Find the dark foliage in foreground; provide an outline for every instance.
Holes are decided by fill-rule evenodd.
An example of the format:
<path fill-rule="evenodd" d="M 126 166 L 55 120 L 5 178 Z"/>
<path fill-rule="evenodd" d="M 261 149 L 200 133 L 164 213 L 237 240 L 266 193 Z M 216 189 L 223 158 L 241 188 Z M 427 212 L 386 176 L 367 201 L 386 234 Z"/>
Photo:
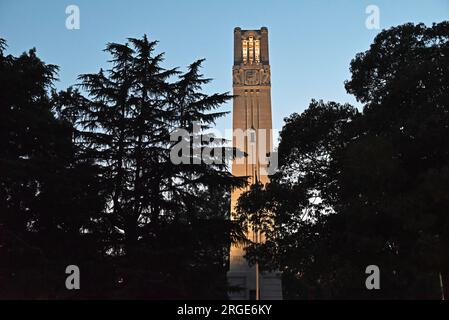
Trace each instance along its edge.
<path fill-rule="evenodd" d="M 222 114 L 215 110 L 231 97 L 226 94 L 204 95 L 200 88 L 209 81 L 198 72 L 202 61 L 193 62 L 185 73 L 161 67 L 163 56 L 154 52 L 156 43 L 143 39 L 128 39 L 126 44 L 108 44 L 106 50 L 112 57 L 110 69 L 80 76 L 79 86 L 57 93 L 52 90 L 58 67 L 41 62 L 34 49 L 17 57 L 5 54 L 6 42 L 0 39 L 0 251 L 0 298 L 223 298 L 226 294 L 226 266 L 229 243 L 242 239 L 241 229 L 229 221 L 229 191 L 245 181 L 231 177 L 225 165 L 208 163 L 176 165 L 169 158 L 174 143 L 169 136 L 179 127 L 190 134 L 184 138 L 195 150 L 223 149 L 223 141 L 215 145 L 195 142 Z M 279 149 L 279 169 L 266 187 L 256 184 L 240 198 L 238 211 L 244 226 L 255 225 L 266 235 L 266 244 L 249 246 L 247 256 L 253 262 L 257 260 L 266 269 L 280 269 L 284 276 L 284 297 L 308 299 L 350 298 L 437 299 L 441 296 L 439 280 L 441 276 L 448 297 L 449 276 L 449 22 L 429 26 L 407 24 L 381 32 L 368 51 L 358 54 L 351 63 L 352 78 L 346 82 L 346 89 L 364 104 L 363 113 L 349 105 L 313 100 L 304 113 L 290 115 L 282 131 Z M 81 291 L 65 290 L 65 266 L 77 264 L 81 270 Z M 373 263 L 381 269 L 381 291 L 368 291 L 365 287 L 365 268 Z M 195 121 L 203 125 L 199 133 L 194 130 Z"/>
<path fill-rule="evenodd" d="M 279 149 L 279 170 L 265 189 L 255 188 L 240 199 L 240 213 L 248 219 L 258 213 L 272 212 L 276 223 L 264 227 L 268 242 L 262 247 L 251 246 L 247 255 L 253 260 L 258 259 L 268 268 L 280 268 L 284 273 L 284 288 L 286 298 L 326 299 L 335 298 L 440 299 L 440 274 L 448 297 L 449 284 L 449 53 L 449 23 L 445 22 L 431 26 L 407 24 L 381 32 L 376 38 L 368 51 L 358 54 L 351 63 L 352 78 L 346 82 L 346 89 L 365 105 L 362 114 L 350 106 L 331 102 L 313 101 L 303 113 L 290 115 L 282 131 Z M 368 291 L 365 286 L 365 268 L 369 265 L 378 265 L 381 272 L 381 290 Z"/>
<path fill-rule="evenodd" d="M 170 141 L 170 134 L 180 127 L 190 134 L 182 138 L 201 151 L 209 147 L 216 151 L 224 150 L 224 141 L 210 145 L 207 141 L 193 144 L 223 113 L 214 111 L 231 97 L 226 94 L 205 95 L 200 88 L 210 81 L 199 74 L 202 60 L 192 63 L 184 75 L 175 69 L 167 70 L 161 67 L 163 55 L 154 53 L 156 42 L 150 42 L 145 36 L 141 39 L 129 39 L 126 44 L 109 43 L 105 49 L 112 57 L 110 70 L 81 75 L 79 87 L 56 93 L 52 88 L 58 68 L 40 61 L 34 49 L 17 57 L 4 54 L 6 44 L 2 39 L 0 54 L 0 232 L 0 298 L 225 298 L 227 257 L 230 240 L 241 237 L 238 227 L 229 222 L 229 191 L 245 182 L 240 178 L 234 178 L 227 169 L 226 162 L 175 165 L 170 159 L 170 149 L 179 141 Z M 81 291 L 68 291 L 65 287 L 65 268 L 73 263 L 81 269 Z M 194 123 L 202 124 L 199 133 L 193 130 Z M 212 159 L 221 153 L 210 152 Z M 195 153 L 189 155 L 191 164 Z"/>

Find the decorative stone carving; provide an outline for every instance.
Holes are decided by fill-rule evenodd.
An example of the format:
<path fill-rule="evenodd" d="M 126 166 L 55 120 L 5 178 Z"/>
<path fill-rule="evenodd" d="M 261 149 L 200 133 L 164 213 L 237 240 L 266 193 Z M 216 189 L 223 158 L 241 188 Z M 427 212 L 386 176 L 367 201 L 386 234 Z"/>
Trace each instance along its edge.
<path fill-rule="evenodd" d="M 233 70 L 233 85 L 244 85 L 248 86 L 263 85 L 270 85 L 270 67 L 266 65 L 258 67 L 261 69 L 257 69 L 235 68 Z"/>
<path fill-rule="evenodd" d="M 264 85 L 270 85 L 271 81 L 270 68 L 269 66 L 264 66 L 264 68 L 260 70 L 261 76 L 261 84 Z"/>
<path fill-rule="evenodd" d="M 250 69 L 245 71 L 245 85 L 258 85 L 260 82 L 260 77 L 259 70 Z"/>
<path fill-rule="evenodd" d="M 233 84 L 236 85 L 243 85 L 243 70 L 241 69 L 234 69 L 233 72 Z"/>

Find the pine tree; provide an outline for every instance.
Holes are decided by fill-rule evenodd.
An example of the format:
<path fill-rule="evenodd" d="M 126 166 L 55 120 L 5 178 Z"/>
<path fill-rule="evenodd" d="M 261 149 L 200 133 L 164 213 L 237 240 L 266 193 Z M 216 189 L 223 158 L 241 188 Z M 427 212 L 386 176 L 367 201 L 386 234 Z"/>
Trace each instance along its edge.
<path fill-rule="evenodd" d="M 226 140 L 219 138 L 212 140 L 210 135 L 205 133 L 223 113 L 214 111 L 231 98 L 228 94 L 218 94 L 208 95 L 202 92 L 202 86 L 210 81 L 200 74 L 199 69 L 203 60 L 197 61 L 190 65 L 186 73 L 180 74 L 177 69 L 163 69 L 163 54 L 155 54 L 156 41 L 150 42 L 145 35 L 142 39 L 129 38 L 126 44 L 109 43 L 106 49 L 112 56 L 110 70 L 80 76 L 80 89 L 88 93 L 85 98 L 77 89 L 59 93 L 58 110 L 61 117 L 69 120 L 76 129 L 73 137 L 82 158 L 92 161 L 101 167 L 101 178 L 108 201 L 104 212 L 109 226 L 108 242 L 113 256 L 122 257 L 119 268 L 125 276 L 125 287 L 148 293 L 149 287 L 161 279 L 166 279 L 167 287 L 185 288 L 182 294 L 193 295 L 186 283 L 194 284 L 188 277 L 219 263 L 223 275 L 230 236 L 236 238 L 239 234 L 238 226 L 231 223 L 222 208 L 215 210 L 203 201 L 205 196 L 227 194 L 230 188 L 244 185 L 244 179 L 232 177 L 227 166 L 234 150 L 225 147 Z M 187 163 L 174 163 L 171 158 L 173 147 L 180 141 L 172 141 L 173 133 L 183 129 L 186 133 L 182 138 L 192 148 Z M 198 252 L 207 252 L 218 257 L 207 264 Z M 203 248 L 209 236 L 215 238 L 214 245 Z M 207 229 L 208 224 L 211 232 L 203 230 L 199 233 L 199 225 Z M 206 161 L 201 154 L 208 155 Z M 194 130 L 197 123 L 200 130 Z M 211 277 L 217 277 L 212 271 Z"/>

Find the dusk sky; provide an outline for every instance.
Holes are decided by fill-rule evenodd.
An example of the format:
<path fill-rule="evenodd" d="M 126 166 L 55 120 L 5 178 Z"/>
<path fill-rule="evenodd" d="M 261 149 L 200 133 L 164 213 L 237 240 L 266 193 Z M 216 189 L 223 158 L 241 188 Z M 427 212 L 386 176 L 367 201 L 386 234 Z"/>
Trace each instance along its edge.
<path fill-rule="evenodd" d="M 179 66 L 183 68 L 198 58 L 207 58 L 202 72 L 215 80 L 206 88 L 206 92 L 223 92 L 232 90 L 233 28 L 239 26 L 243 29 L 258 29 L 263 26 L 268 27 L 269 32 L 272 81 L 273 128 L 280 129 L 283 124 L 283 118 L 294 112 L 300 112 L 306 108 L 312 98 L 350 103 L 359 106 L 353 97 L 345 93 L 343 82 L 349 78 L 349 63 L 356 53 L 367 50 L 374 37 L 380 30 L 370 30 L 364 25 L 368 15 L 365 11 L 368 5 L 377 5 L 380 10 L 380 28 L 384 29 L 407 22 L 423 22 L 429 25 L 433 22 L 439 22 L 449 18 L 449 0 L 406 0 L 384 1 L 376 0 L 364 1 L 346 0 L 270 1 L 266 0 L 228 1 L 193 0 L 187 1 L 112 1 L 100 0 L 46 1 L 0 0 L 0 37 L 7 40 L 9 48 L 7 52 L 16 55 L 33 47 L 37 48 L 38 54 L 45 62 L 60 65 L 58 89 L 63 89 L 76 83 L 78 74 L 96 72 L 101 67 L 107 67 L 106 61 L 109 57 L 102 51 L 107 42 L 124 42 L 127 37 L 140 37 L 146 33 L 149 37 L 160 41 L 158 50 L 166 53 L 165 67 Z M 73 4 L 80 8 L 80 30 L 69 30 L 65 27 L 66 7 Z M 220 131 L 231 127 L 231 115 L 218 121 L 217 127 Z M 231 111 L 231 102 L 224 109 Z"/>

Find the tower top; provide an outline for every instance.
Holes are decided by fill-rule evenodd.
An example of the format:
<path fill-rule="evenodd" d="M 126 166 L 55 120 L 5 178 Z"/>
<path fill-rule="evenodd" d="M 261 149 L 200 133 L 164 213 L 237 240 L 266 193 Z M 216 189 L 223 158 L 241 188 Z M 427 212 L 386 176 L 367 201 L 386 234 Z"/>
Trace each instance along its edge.
<path fill-rule="evenodd" d="M 242 30 L 239 26 L 234 29 L 234 65 L 254 65 L 258 64 L 267 65 L 269 64 L 268 37 L 268 31 L 267 27 L 262 27 L 257 30 Z"/>
<path fill-rule="evenodd" d="M 250 29 L 246 30 L 243 30 L 239 27 L 235 27 L 234 30 L 234 32 L 253 32 L 257 33 L 268 32 L 268 28 L 264 26 L 259 29 L 249 30 Z"/>

